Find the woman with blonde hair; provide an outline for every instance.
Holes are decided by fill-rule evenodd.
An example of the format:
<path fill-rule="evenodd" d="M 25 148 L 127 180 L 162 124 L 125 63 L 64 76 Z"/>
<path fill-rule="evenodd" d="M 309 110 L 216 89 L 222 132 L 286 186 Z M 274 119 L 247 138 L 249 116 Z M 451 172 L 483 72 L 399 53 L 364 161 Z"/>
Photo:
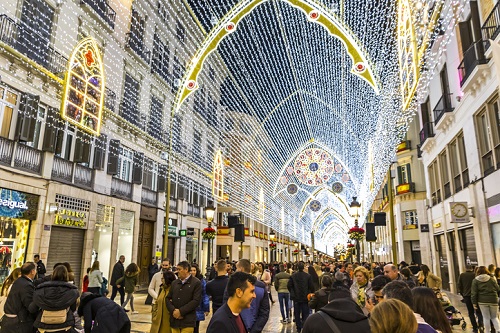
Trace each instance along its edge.
<path fill-rule="evenodd" d="M 0 296 L 0 318 L 3 317 L 4 313 L 4 308 L 5 302 L 10 291 L 12 285 L 21 275 L 21 270 L 19 267 L 14 269 L 4 282 L 1 289 Z"/>
<path fill-rule="evenodd" d="M 423 264 L 422 266 L 421 264 L 421 271 L 418 272 L 417 277 L 420 286 L 424 286 L 432 289 L 434 288 L 441 289 L 441 287 L 442 279 L 431 272 L 428 266 Z"/>
<path fill-rule="evenodd" d="M 371 333 L 417 333 L 418 326 L 415 315 L 408 305 L 396 299 L 388 299 L 374 307 L 371 313 L 370 320 Z"/>
<path fill-rule="evenodd" d="M 351 293 L 351 296 L 355 302 L 359 305 L 365 315 L 368 315 L 369 311 L 365 306 L 367 302 L 367 298 L 373 298 L 374 294 L 371 288 L 371 284 L 369 281 L 369 272 L 364 266 L 358 266 L 354 271 L 354 278 L 355 282 L 352 285 L 350 289 Z"/>

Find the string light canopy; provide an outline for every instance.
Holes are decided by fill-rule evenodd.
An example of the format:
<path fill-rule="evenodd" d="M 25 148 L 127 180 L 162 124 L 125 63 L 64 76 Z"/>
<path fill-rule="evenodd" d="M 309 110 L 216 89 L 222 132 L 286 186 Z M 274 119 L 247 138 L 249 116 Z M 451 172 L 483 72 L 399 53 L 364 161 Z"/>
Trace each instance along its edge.
<path fill-rule="evenodd" d="M 355 194 L 364 207 L 370 207 L 416 107 L 414 96 L 421 96 L 432 75 L 466 1 L 382 0 L 322 0 L 241 0 L 158 0 L 155 7 L 147 1 L 113 2 L 114 19 L 111 31 L 104 20 L 82 15 L 83 9 L 69 2 L 60 3 L 58 22 L 69 29 L 57 29 L 56 39 L 74 42 L 57 44 L 57 52 L 69 56 L 77 42 L 75 36 L 93 35 L 102 54 L 106 86 L 121 95 L 120 109 L 108 107 L 108 116 L 100 128 L 111 138 L 144 132 L 157 141 L 155 151 L 168 151 L 170 134 L 173 149 L 166 163 L 171 163 L 175 184 L 189 188 L 194 180 L 222 205 L 234 207 L 246 215 L 303 244 L 311 244 L 311 232 L 316 233 L 315 247 L 320 249 L 330 242 L 345 244 L 345 230 L 355 222 L 348 214 L 348 203 Z M 403 29 L 397 19 L 418 22 L 413 29 Z M 130 140 L 129 149 L 144 150 L 140 140 Z M 111 33 L 101 34 L 92 28 L 105 25 Z M 65 131 L 70 131 L 59 117 L 49 121 L 59 123 Z M 50 27 L 39 25 L 46 36 L 51 34 Z M 121 148 L 109 147 L 111 153 L 119 154 Z M 4 3 L 0 5 L 4 12 L 9 12 Z M 360 211 L 361 222 L 367 211 Z M 60 85 L 63 80 L 52 78 Z"/>

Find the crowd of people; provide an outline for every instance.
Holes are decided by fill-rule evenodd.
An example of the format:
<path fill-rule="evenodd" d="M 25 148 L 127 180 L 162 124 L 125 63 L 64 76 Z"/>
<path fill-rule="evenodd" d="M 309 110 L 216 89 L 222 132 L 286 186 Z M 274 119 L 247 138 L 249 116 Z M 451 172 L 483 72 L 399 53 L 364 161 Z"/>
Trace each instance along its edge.
<path fill-rule="evenodd" d="M 170 260 L 163 258 L 159 268 L 154 259 L 149 269 L 150 284 L 148 290 L 152 325 L 149 333 L 199 333 L 200 321 L 209 320 L 207 332 L 261 333 L 269 320 L 271 306 L 277 302 L 272 297 L 272 287 L 277 292 L 282 325 L 295 324 L 296 332 L 309 333 L 315 332 L 432 333 L 452 333 L 453 314 L 457 312 L 441 288 L 441 278 L 432 272 L 427 265 L 380 263 L 322 263 L 288 262 L 268 264 L 241 259 L 237 262 L 217 261 L 204 277 L 197 264 L 183 261 L 172 267 Z M 4 282 L 0 292 L 1 333 L 101 333 L 129 333 L 131 328 L 127 306 L 135 315 L 134 294 L 138 281 L 139 267 L 134 263 L 124 266 L 125 257 L 121 256 L 113 268 L 110 284 L 113 290 L 109 298 L 107 289 L 103 287 L 104 278 L 99 269 L 99 262 L 95 260 L 84 279 L 81 293 L 74 282 L 75 277 L 69 263 L 59 263 L 54 266 L 51 274 L 47 275 L 45 267 L 38 257 L 13 271 Z M 500 323 L 498 318 L 500 269 L 491 265 L 467 268 L 458 278 L 458 289 L 468 310 L 473 332 L 500 333 Z M 120 303 L 114 300 L 120 293 Z"/>

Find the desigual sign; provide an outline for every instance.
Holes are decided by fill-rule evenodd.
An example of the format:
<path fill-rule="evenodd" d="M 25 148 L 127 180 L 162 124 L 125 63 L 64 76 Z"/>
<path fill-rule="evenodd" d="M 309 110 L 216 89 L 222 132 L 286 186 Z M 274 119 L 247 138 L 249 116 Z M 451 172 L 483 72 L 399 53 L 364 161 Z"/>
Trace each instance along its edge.
<path fill-rule="evenodd" d="M 32 220 L 36 219 L 36 214 L 38 206 L 38 196 L 26 193 L 3 188 L 0 188 L 0 216 L 12 218 L 22 218 Z"/>

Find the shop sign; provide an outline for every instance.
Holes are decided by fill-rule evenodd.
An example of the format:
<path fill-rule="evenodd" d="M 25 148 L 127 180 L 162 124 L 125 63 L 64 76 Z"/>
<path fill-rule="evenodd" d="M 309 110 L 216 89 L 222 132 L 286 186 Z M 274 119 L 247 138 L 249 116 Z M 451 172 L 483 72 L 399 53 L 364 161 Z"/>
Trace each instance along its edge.
<path fill-rule="evenodd" d="M 88 213 L 86 212 L 77 211 L 66 209 L 62 209 L 56 214 L 54 224 L 57 225 L 72 227 L 81 228 L 86 228 L 87 226 Z"/>
<path fill-rule="evenodd" d="M 177 226 L 173 226 L 169 225 L 168 228 L 168 236 L 171 237 L 178 237 L 178 231 Z"/>
<path fill-rule="evenodd" d="M 429 229 L 429 224 L 420 224 L 420 228 L 421 232 L 427 232 L 431 231 Z"/>
<path fill-rule="evenodd" d="M 35 220 L 36 218 L 38 206 L 38 201 L 39 197 L 35 195 L 8 189 L 0 188 L 0 216 L 11 218 L 20 218 L 30 220 Z"/>
<path fill-rule="evenodd" d="M 186 237 L 187 235 L 187 230 L 185 229 L 180 229 L 179 232 L 179 236 L 182 237 Z"/>

